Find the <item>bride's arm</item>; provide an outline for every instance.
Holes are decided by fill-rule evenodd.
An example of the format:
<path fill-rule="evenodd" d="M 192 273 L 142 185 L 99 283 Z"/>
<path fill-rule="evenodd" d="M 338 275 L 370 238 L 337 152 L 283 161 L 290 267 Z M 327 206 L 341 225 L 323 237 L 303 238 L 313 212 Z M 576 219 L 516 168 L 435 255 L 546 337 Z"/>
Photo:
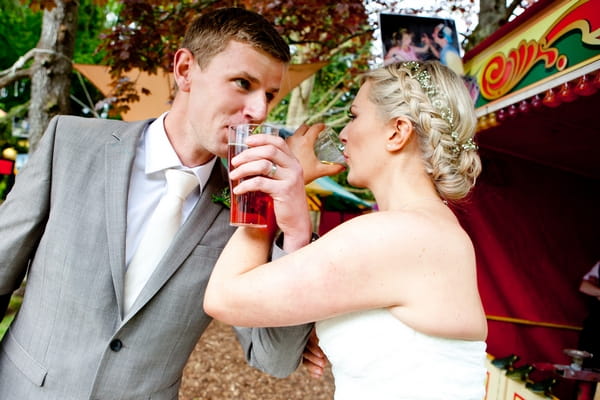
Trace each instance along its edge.
<path fill-rule="evenodd" d="M 265 262 L 269 245 L 266 235 L 256 229 L 242 228 L 237 230 L 225 248 L 215 266 L 205 294 L 204 307 L 208 314 L 228 324 L 243 326 L 287 326 L 320 320 L 356 310 L 391 306 L 399 303 L 398 268 L 390 259 L 389 249 L 397 249 L 394 233 L 384 228 L 385 219 L 372 214 L 355 218 L 340 225 L 314 242 L 271 262 Z"/>
<path fill-rule="evenodd" d="M 398 304 L 396 278 L 398 272 L 391 260 L 404 256 L 397 243 L 404 243 L 396 230 L 405 228 L 412 236 L 416 230 L 405 223 L 395 223 L 379 213 L 358 217 L 341 225 L 310 245 L 311 227 L 302 178 L 298 178 L 299 164 L 289 161 L 289 148 L 275 138 L 257 134 L 249 144 L 257 146 L 243 152 L 232 160 L 236 166 L 230 176 L 234 179 L 249 177 L 236 187 L 235 192 L 258 190 L 271 194 L 273 199 L 277 223 L 284 235 L 283 249 L 289 254 L 268 263 L 272 235 L 270 231 L 246 227 L 238 228 L 226 246 L 215 266 L 205 293 L 204 308 L 207 313 L 226 323 L 241 326 L 287 326 L 310 322 L 357 310 Z M 272 179 L 267 178 L 265 172 L 270 170 L 272 162 L 280 166 Z M 270 145 L 277 147 L 275 153 Z"/>

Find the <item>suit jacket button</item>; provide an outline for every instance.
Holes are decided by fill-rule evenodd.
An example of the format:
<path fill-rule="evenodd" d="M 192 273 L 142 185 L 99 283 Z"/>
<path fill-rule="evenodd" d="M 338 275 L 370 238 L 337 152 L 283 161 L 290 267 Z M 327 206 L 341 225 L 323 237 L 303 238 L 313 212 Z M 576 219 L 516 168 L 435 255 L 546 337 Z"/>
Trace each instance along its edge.
<path fill-rule="evenodd" d="M 123 345 L 122 341 L 118 339 L 115 339 L 110 342 L 110 349 L 115 352 L 117 352 L 121 350 L 123 346 Z"/>

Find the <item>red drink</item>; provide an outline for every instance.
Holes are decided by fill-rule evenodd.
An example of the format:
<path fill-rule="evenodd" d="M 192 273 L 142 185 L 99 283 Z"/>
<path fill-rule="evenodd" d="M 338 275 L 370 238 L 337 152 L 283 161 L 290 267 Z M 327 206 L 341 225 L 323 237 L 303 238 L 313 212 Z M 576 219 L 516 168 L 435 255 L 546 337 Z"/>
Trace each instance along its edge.
<path fill-rule="evenodd" d="M 270 195 L 263 192 L 250 192 L 239 195 L 233 194 L 233 188 L 237 186 L 241 180 L 230 180 L 230 224 L 238 226 L 250 225 L 256 227 L 267 227 L 270 217 L 273 213 L 273 201 Z M 247 148 L 247 145 L 230 143 L 228 147 L 228 165 L 231 165 L 231 159 L 236 155 Z"/>

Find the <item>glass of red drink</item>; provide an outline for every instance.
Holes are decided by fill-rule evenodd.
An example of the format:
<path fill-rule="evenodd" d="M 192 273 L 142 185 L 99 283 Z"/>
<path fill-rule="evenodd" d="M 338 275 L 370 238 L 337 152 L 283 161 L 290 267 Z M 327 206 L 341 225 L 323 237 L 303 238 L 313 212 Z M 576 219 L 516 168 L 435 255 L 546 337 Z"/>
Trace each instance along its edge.
<path fill-rule="evenodd" d="M 231 198 L 230 207 L 230 224 L 236 226 L 267 227 L 273 213 L 273 201 L 270 195 L 259 191 L 246 193 L 238 195 L 234 194 L 233 189 L 243 180 L 233 180 L 229 179 Z M 228 167 L 230 172 L 232 170 L 231 159 L 249 147 L 244 142 L 248 136 L 254 134 L 261 134 L 278 135 L 280 131 L 276 127 L 265 124 L 243 124 L 230 127 L 228 147 Z"/>

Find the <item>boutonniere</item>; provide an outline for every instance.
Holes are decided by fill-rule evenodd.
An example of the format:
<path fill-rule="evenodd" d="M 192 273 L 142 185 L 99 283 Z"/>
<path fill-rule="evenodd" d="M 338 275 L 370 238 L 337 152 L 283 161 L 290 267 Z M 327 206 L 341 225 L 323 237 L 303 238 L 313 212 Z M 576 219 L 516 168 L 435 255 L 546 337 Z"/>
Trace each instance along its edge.
<path fill-rule="evenodd" d="M 230 208 L 230 191 L 229 187 L 225 187 L 219 192 L 215 194 L 212 194 L 212 201 L 217 204 L 220 203 L 227 207 L 228 208 Z"/>

